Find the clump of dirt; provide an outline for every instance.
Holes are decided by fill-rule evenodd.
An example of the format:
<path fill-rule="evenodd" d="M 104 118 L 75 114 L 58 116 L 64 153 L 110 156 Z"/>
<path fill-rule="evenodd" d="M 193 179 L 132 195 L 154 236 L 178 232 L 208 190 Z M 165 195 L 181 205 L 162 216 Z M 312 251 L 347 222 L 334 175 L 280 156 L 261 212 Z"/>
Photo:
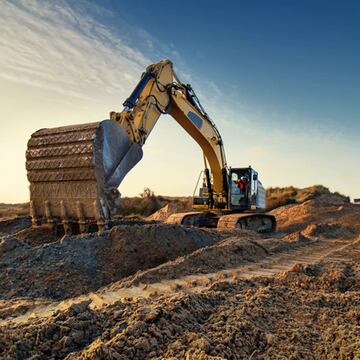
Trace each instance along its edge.
<path fill-rule="evenodd" d="M 289 234 L 283 237 L 283 241 L 284 240 L 291 243 L 296 242 L 301 242 L 305 243 L 311 241 L 307 236 L 305 236 L 303 232 L 298 231 Z"/>
<path fill-rule="evenodd" d="M 69 353 L 83 349 L 101 334 L 103 317 L 89 309 L 89 301 L 82 301 L 84 302 L 74 304 L 63 310 L 58 312 L 46 319 L 34 321 L 30 327 L 24 328 L 22 332 L 10 334 L 0 330 L 0 353 L 1 357 L 5 357 L 4 349 L 11 343 L 14 344 L 10 350 L 11 357 L 21 359 L 33 357 L 34 358 L 62 358 Z"/>
<path fill-rule="evenodd" d="M 311 239 L 352 239 L 357 236 L 357 232 L 348 227 L 341 224 L 335 223 L 323 223 L 321 224 L 309 224 L 304 230 L 300 231 L 296 231 L 288 234 L 282 237 L 283 240 L 290 242 L 303 242 L 305 243 L 311 241 Z"/>
<path fill-rule="evenodd" d="M 6 300 L 0 300 L 0 320 L 3 319 L 11 318 L 23 315 L 30 311 L 38 306 L 44 306 L 48 305 L 48 301 L 40 299 L 24 298 L 16 298 L 18 299 Z"/>

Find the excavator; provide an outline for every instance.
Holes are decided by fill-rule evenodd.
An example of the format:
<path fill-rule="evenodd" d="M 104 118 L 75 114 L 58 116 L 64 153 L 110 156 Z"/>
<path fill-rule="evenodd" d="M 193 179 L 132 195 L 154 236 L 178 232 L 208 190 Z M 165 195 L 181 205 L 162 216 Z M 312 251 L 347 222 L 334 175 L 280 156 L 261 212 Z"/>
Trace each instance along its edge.
<path fill-rule="evenodd" d="M 171 215 L 166 222 L 198 227 L 250 229 L 262 232 L 273 232 L 276 228 L 276 220 L 272 215 L 266 214 L 265 191 L 258 177 L 258 173 L 251 167 L 235 168 L 227 167 L 223 141 L 217 128 L 205 111 L 191 86 L 181 82 L 174 71 L 172 61 L 164 60 L 147 67 L 139 82 L 129 97 L 123 103 L 124 109 L 120 112 L 110 112 L 110 118 L 103 121 L 48 129 L 40 129 L 31 135 L 26 153 L 26 162 L 27 176 L 30 183 L 30 212 L 33 226 L 45 225 L 56 229 L 60 226 L 65 233 L 82 233 L 107 230 L 118 211 L 121 195 L 117 189 L 125 176 L 141 159 L 143 155 L 142 148 L 161 115 L 170 114 L 201 147 L 204 159 L 203 182 L 198 195 L 193 198 L 193 211 Z"/>

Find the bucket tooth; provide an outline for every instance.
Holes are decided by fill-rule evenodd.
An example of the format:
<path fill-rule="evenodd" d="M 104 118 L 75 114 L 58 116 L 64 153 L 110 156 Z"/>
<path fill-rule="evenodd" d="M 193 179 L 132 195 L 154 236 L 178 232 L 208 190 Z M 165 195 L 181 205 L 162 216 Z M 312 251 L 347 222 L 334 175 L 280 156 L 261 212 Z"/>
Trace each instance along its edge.
<path fill-rule="evenodd" d="M 45 200 L 44 205 L 45 209 L 45 213 L 46 219 L 47 224 L 52 231 L 55 227 L 55 221 L 53 217 L 52 217 L 50 201 L 49 200 Z"/>
<path fill-rule="evenodd" d="M 80 233 L 84 233 L 87 232 L 87 223 L 84 215 L 83 206 L 81 202 L 79 201 L 76 202 L 76 207 L 77 211 L 78 221 Z"/>
<path fill-rule="evenodd" d="M 106 230 L 108 226 L 108 223 L 105 219 L 103 215 L 102 209 L 99 201 L 97 200 L 95 200 L 93 204 L 96 221 L 98 228 L 99 232 L 102 232 Z"/>
<path fill-rule="evenodd" d="M 60 201 L 61 213 L 62 223 L 63 225 L 65 234 L 71 234 L 72 231 L 71 228 L 67 213 L 65 204 L 63 200 Z"/>
<path fill-rule="evenodd" d="M 30 201 L 30 214 L 32 221 L 32 226 L 36 226 L 40 225 L 41 221 L 40 220 L 37 216 L 36 209 L 33 201 Z"/>

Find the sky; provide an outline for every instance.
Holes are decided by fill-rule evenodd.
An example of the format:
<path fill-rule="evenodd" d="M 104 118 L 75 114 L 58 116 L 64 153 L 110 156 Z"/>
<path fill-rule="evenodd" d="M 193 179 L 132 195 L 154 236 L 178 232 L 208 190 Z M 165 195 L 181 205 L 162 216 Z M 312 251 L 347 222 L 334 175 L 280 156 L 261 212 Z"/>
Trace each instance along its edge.
<path fill-rule="evenodd" d="M 122 103 L 136 85 L 145 66 L 165 58 L 171 59 L 181 80 L 192 85 L 207 112 L 216 124 L 224 141 L 228 164 L 233 167 L 253 165 L 265 187 L 293 185 L 299 187 L 321 184 L 354 198 L 360 197 L 360 26 L 360 1 L 289 0 L 233 1 L 212 2 L 203 0 L 174 2 L 158 0 L 151 3 L 137 0 L 80 0 L 76 1 L 0 0 L 0 202 L 26 202 L 29 196 L 25 167 L 26 145 L 31 133 L 41 128 L 98 121 L 107 118 L 110 110 L 122 111 Z M 171 117 L 166 115 L 161 117 L 144 147 L 144 158 L 126 177 L 119 189 L 123 196 L 137 196 L 146 186 L 161 195 L 192 195 L 197 178 L 203 166 L 201 149 Z"/>

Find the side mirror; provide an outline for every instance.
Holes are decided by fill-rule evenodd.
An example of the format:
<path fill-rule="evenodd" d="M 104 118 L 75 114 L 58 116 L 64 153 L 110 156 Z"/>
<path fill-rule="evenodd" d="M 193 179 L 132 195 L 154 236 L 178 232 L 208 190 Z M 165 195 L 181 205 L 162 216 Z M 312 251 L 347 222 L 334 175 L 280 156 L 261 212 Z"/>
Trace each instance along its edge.
<path fill-rule="evenodd" d="M 258 177 L 256 173 L 255 175 L 254 173 L 253 178 L 254 181 L 258 180 Z"/>

